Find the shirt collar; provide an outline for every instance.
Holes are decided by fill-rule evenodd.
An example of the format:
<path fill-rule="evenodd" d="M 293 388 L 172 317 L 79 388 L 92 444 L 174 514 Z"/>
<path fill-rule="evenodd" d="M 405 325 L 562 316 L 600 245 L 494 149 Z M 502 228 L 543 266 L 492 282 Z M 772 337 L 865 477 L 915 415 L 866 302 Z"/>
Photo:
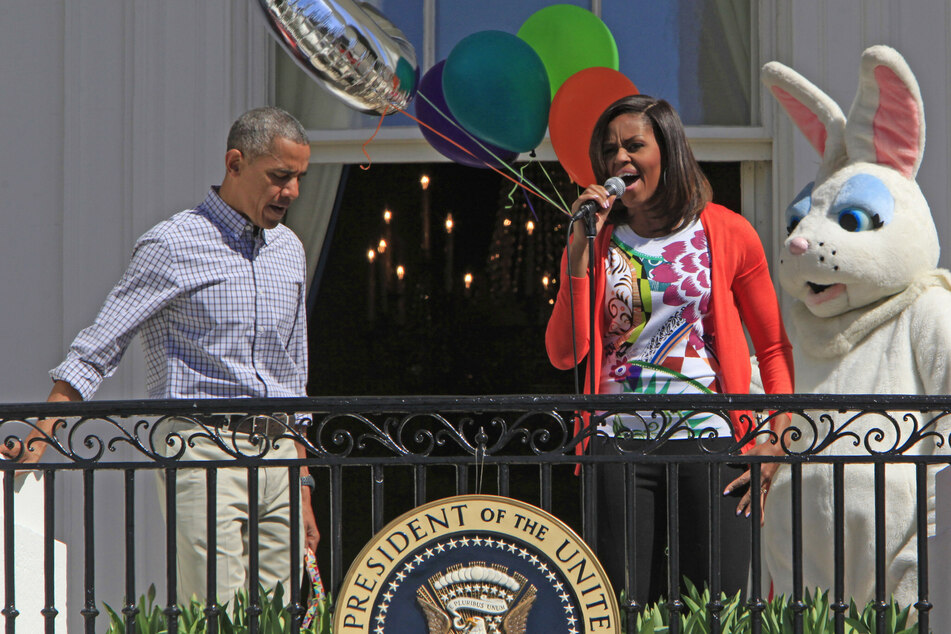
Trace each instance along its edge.
<path fill-rule="evenodd" d="M 220 196 L 218 187 L 212 186 L 209 191 L 202 205 L 206 210 L 210 218 L 222 227 L 236 239 L 246 236 L 254 237 L 256 227 L 248 218 L 223 201 Z M 260 228 L 259 235 L 262 243 L 267 244 L 267 230 Z"/>

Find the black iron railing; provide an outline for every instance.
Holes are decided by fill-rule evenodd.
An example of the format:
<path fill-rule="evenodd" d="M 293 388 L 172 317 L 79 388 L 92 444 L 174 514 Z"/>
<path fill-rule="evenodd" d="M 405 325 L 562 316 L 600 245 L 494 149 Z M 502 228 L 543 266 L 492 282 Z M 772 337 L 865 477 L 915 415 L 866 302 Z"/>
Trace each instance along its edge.
<path fill-rule="evenodd" d="M 791 604 L 796 612 L 795 631 L 801 632 L 804 589 L 802 579 L 802 465 L 809 463 L 833 464 L 835 583 L 830 595 L 838 632 L 843 631 L 848 599 L 841 572 L 848 531 L 842 511 L 847 494 L 843 474 L 850 464 L 873 464 L 877 538 L 884 541 L 887 466 L 910 463 L 916 470 L 917 531 L 927 535 L 930 471 L 951 461 L 947 446 L 951 397 L 798 395 L 790 396 L 520 396 L 464 397 L 369 397 L 305 399 L 103 402 L 59 404 L 17 404 L 0 407 L 0 438 L 12 446 L 42 419 L 57 418 L 55 435 L 39 437 L 33 443 L 47 445 L 42 461 L 34 467 L 45 475 L 45 569 L 33 590 L 46 596 L 42 613 L 47 633 L 66 617 L 57 610 L 52 564 L 54 535 L 68 532 L 54 525 L 57 479 L 80 473 L 84 509 L 80 534 L 83 566 L 82 622 L 87 633 L 103 630 L 95 570 L 97 522 L 94 502 L 100 472 L 121 472 L 123 479 L 125 614 L 128 631 L 134 631 L 137 560 L 135 479 L 144 471 L 161 471 L 172 492 L 177 471 L 186 467 L 206 469 L 212 491 L 216 470 L 226 466 L 247 468 L 252 476 L 263 466 L 287 468 L 289 481 L 296 484 L 303 464 L 318 478 L 313 500 L 322 532 L 321 567 L 331 591 L 337 590 L 356 551 L 390 519 L 422 503 L 448 495 L 481 492 L 517 497 L 561 517 L 593 545 L 598 529 L 594 473 L 599 464 L 664 464 L 675 475 L 678 465 L 740 463 L 752 465 L 752 490 L 759 490 L 761 464 L 778 459 L 743 455 L 740 449 L 752 440 L 778 443 L 791 470 L 793 541 L 789 546 L 795 564 Z M 574 433 L 579 412 L 594 412 L 597 417 L 660 410 L 679 413 L 662 436 L 616 456 L 577 454 L 575 449 L 594 432 Z M 713 413 L 727 418 L 738 410 L 751 431 L 725 449 L 689 455 L 660 455 L 657 450 L 696 413 Z M 15 569 L 14 462 L 3 461 L 5 585 L 3 614 L 7 632 L 15 631 L 18 618 Z M 236 451 L 231 421 L 247 416 L 272 416 L 276 413 L 307 413 L 313 420 L 306 432 L 284 424 L 283 434 L 254 436 L 258 451 L 252 455 Z M 753 496 L 751 529 L 752 567 L 748 601 L 755 623 L 764 603 L 759 496 Z M 165 529 L 166 565 L 152 577 L 165 579 L 170 632 L 176 630 L 174 496 L 169 492 Z M 915 605 L 920 632 L 929 632 L 928 539 L 918 539 L 918 599 Z M 227 460 L 197 463 L 181 460 L 183 445 L 198 437 L 210 439 L 233 457 Z M 876 544 L 876 601 L 883 633 L 886 593 L 884 544 Z M 267 454 L 280 442 L 299 442 L 307 448 L 306 460 L 272 460 Z M 297 524 L 299 509 L 292 504 L 292 578 L 300 578 Z M 778 437 L 772 430 L 773 422 L 784 413 L 794 414 L 794 425 Z M 675 615 L 685 609 L 677 583 L 670 586 L 668 606 Z M 189 432 L 162 433 L 162 423 L 174 420 L 192 422 Z M 290 593 L 291 612 L 304 613 L 299 587 Z M 716 599 L 708 607 L 712 631 L 719 631 Z M 671 578 L 679 578 L 676 548 L 669 555 Z M 209 631 L 215 631 L 216 604 L 208 605 Z M 621 607 L 631 616 L 643 607 L 632 600 Z M 251 631 L 256 631 L 254 595 L 249 606 Z M 710 444 L 709 433 L 692 440 L 702 448 Z M 718 562 L 713 559 L 711 579 L 715 591 Z M 638 566 L 628 555 L 627 571 Z"/>

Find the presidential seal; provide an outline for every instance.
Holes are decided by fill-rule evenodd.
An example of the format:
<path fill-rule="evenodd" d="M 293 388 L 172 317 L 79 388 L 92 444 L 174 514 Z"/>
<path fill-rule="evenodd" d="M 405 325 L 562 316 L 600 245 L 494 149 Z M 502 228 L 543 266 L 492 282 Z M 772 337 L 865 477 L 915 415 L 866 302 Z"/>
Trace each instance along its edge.
<path fill-rule="evenodd" d="M 438 500 L 416 508 L 393 521 L 366 545 L 349 570 L 337 599 L 334 621 L 334 633 L 409 634 L 579 634 L 593 632 L 620 632 L 616 597 L 601 566 L 583 540 L 559 519 L 536 507 L 514 499 L 485 495 L 464 495 Z"/>

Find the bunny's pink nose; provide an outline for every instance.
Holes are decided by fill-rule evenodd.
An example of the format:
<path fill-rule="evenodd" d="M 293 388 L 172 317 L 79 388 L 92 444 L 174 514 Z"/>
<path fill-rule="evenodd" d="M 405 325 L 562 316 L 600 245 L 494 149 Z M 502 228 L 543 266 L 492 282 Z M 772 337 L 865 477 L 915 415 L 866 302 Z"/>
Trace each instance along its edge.
<path fill-rule="evenodd" d="M 808 251 L 809 243 L 804 237 L 796 237 L 791 240 L 788 245 L 790 253 L 794 255 L 800 255 Z"/>

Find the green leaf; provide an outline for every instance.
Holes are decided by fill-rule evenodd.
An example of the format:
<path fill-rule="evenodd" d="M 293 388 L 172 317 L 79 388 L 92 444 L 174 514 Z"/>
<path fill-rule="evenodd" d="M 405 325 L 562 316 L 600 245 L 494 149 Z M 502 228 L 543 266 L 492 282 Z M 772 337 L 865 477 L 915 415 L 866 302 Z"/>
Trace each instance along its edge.
<path fill-rule="evenodd" d="M 858 634 L 871 634 L 865 622 L 860 619 L 850 617 L 846 617 L 845 621 L 848 626 L 852 627 L 854 631 Z"/>
<path fill-rule="evenodd" d="M 124 622 L 121 616 L 113 610 L 109 605 L 104 603 L 104 607 L 110 618 L 110 626 L 106 634 L 125 634 L 125 629 Z"/>

